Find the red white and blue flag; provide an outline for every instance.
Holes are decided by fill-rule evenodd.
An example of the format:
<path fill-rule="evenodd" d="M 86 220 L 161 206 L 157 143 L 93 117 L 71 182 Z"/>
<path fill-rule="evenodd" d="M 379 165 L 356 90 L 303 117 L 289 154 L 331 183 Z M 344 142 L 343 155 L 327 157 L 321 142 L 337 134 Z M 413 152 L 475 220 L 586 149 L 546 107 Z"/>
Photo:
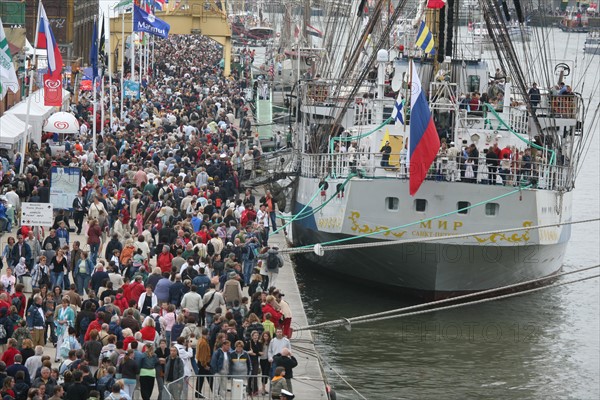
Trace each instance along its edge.
<path fill-rule="evenodd" d="M 47 106 L 62 106 L 62 72 L 63 60 L 57 43 L 51 29 L 50 22 L 43 6 L 40 1 L 38 13 L 38 23 L 39 29 L 37 35 L 37 44 L 38 48 L 47 50 L 47 73 L 43 76 L 44 88 L 44 104 Z"/>
<path fill-rule="evenodd" d="M 154 0 L 154 10 L 157 11 L 165 11 L 166 9 L 166 0 Z"/>
<path fill-rule="evenodd" d="M 428 171 L 436 156 L 439 150 L 440 144 L 439 138 L 421 83 L 414 65 L 411 60 L 412 65 L 411 88 L 411 102 L 410 125 L 409 148 L 410 176 L 409 187 L 410 185 L 410 195 L 416 194 L 426 176 Z"/>
<path fill-rule="evenodd" d="M 318 29 L 312 26 L 307 24 L 306 27 L 306 32 L 309 36 L 310 35 L 321 38 L 323 37 L 323 32 Z"/>

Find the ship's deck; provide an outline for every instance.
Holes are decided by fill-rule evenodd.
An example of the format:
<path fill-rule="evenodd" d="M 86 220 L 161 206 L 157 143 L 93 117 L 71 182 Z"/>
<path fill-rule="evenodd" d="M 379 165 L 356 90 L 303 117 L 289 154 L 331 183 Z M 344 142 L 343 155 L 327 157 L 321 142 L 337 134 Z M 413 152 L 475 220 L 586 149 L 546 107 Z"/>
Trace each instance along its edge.
<path fill-rule="evenodd" d="M 534 188 L 552 190 L 563 190 L 572 188 L 573 171 L 570 167 L 537 162 L 510 161 L 510 167 L 504 170 L 499 167 L 488 166 L 486 159 L 481 157 L 468 162 L 462 162 L 455 157 L 440 155 L 435 160 L 429 169 L 426 179 L 433 181 L 467 182 L 477 184 L 492 184 L 491 180 L 495 178 L 495 184 L 514 185 L 523 184 L 527 185 L 531 184 Z M 384 162 L 382 153 L 356 153 L 314 154 L 301 154 L 301 176 L 309 178 L 323 178 L 327 176 L 340 179 L 344 179 L 353 175 L 361 178 L 380 179 L 410 179 L 410 164 L 401 156 L 391 155 L 389 161 Z"/>

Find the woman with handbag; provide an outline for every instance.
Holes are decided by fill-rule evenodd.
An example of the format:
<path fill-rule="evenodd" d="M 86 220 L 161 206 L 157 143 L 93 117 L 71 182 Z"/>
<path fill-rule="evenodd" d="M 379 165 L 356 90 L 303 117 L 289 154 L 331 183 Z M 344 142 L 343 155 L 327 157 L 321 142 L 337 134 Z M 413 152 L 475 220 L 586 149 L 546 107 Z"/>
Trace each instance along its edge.
<path fill-rule="evenodd" d="M 52 285 L 54 287 L 59 286 L 57 287 L 63 288 L 63 283 L 65 271 L 68 267 L 67 258 L 66 258 L 62 249 L 58 249 L 55 256 L 52 260 L 50 265 Z"/>
<path fill-rule="evenodd" d="M 59 362 L 60 350 L 64 341 L 68 340 L 69 332 L 69 328 L 74 328 L 75 315 L 73 310 L 70 306 L 70 301 L 68 297 L 63 297 L 61 301 L 61 307 L 58 308 L 57 312 L 57 316 L 54 321 L 56 326 L 57 344 L 57 349 L 59 349 L 56 353 L 55 362 Z"/>

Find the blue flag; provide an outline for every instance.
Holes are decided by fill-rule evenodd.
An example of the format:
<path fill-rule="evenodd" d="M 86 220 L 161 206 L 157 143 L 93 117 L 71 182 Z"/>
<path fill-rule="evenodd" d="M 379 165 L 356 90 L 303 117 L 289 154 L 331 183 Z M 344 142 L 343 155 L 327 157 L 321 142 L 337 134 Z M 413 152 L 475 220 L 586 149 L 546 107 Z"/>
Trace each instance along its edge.
<path fill-rule="evenodd" d="M 140 8 L 134 5 L 134 26 L 133 31 L 140 32 L 145 32 L 157 36 L 164 38 L 167 38 L 170 29 L 170 25 L 164 21 L 156 17 L 155 15 L 149 14 Z"/>
<path fill-rule="evenodd" d="M 98 76 L 98 42 L 97 23 L 95 22 L 94 24 L 92 40 L 92 45 L 90 51 L 90 63 L 92 70 L 92 79 L 95 80 Z"/>

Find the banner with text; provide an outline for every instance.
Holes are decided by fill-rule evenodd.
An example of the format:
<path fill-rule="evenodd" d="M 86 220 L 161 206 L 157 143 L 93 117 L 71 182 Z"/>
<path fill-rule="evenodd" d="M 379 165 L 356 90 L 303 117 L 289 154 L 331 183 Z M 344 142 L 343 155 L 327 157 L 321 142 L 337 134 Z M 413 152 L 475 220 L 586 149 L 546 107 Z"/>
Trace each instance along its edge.
<path fill-rule="evenodd" d="M 130 80 L 125 80 L 124 83 L 124 96 L 127 97 L 131 98 L 140 99 L 140 86 L 139 82 L 137 82 Z"/>
<path fill-rule="evenodd" d="M 134 5 L 134 31 L 139 32 L 145 32 L 157 36 L 164 38 L 167 38 L 170 29 L 170 25 L 164 21 L 156 17 L 155 15 L 149 14 L 140 8 Z"/>

